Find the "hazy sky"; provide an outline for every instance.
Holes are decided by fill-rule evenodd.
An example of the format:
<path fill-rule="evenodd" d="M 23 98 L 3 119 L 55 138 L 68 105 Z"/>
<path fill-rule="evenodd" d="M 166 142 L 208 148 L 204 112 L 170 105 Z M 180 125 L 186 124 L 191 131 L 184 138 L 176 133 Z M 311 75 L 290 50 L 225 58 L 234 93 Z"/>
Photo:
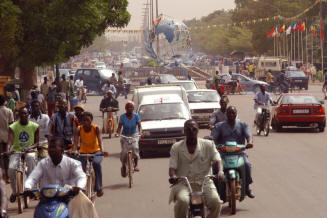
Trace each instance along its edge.
<path fill-rule="evenodd" d="M 164 14 L 181 21 L 187 19 L 191 19 L 195 17 L 200 18 L 207 15 L 212 12 L 216 10 L 223 9 L 231 9 L 235 7 L 234 0 L 159 0 L 159 14 L 163 13 Z M 148 0 L 129 0 L 128 10 L 131 15 L 131 20 L 129 24 L 128 28 L 133 29 L 140 29 L 142 22 L 142 16 L 144 5 Z"/>

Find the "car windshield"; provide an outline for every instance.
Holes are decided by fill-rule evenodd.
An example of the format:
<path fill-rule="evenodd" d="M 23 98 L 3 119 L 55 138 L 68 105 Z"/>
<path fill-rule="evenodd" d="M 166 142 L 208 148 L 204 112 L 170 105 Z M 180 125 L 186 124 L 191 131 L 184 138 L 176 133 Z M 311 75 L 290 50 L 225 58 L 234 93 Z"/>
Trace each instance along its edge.
<path fill-rule="evenodd" d="M 111 77 L 113 72 L 114 74 L 114 71 L 109 69 L 102 69 L 100 70 L 99 71 L 99 72 L 101 76 L 102 77 L 106 79 L 109 79 L 110 75 Z M 117 76 L 116 74 L 116 78 L 119 78 Z"/>
<path fill-rule="evenodd" d="M 216 92 L 198 91 L 196 92 L 189 92 L 188 95 L 188 99 L 189 103 L 207 102 L 219 102 L 219 97 L 217 93 L 218 92 Z"/>
<path fill-rule="evenodd" d="M 161 83 L 167 83 L 175 81 L 178 81 L 176 77 L 172 75 L 168 74 L 164 75 L 161 75 L 160 78 L 161 79 Z"/>
<path fill-rule="evenodd" d="M 284 96 L 281 102 L 281 104 L 320 104 L 317 99 L 313 96 L 307 95 L 288 95 Z"/>
<path fill-rule="evenodd" d="M 302 71 L 289 71 L 288 73 L 287 71 L 287 76 L 290 77 L 305 77 L 305 73 Z"/>
<path fill-rule="evenodd" d="M 197 88 L 195 84 L 193 83 L 195 82 L 175 82 L 173 83 L 179 85 L 184 86 L 182 87 L 186 90 L 196 90 Z"/>
<path fill-rule="evenodd" d="M 166 103 L 162 104 L 158 104 L 142 105 L 139 110 L 138 113 L 141 117 L 141 121 L 149 121 L 160 120 L 181 119 L 188 119 L 188 111 L 184 104 L 182 103 Z"/>

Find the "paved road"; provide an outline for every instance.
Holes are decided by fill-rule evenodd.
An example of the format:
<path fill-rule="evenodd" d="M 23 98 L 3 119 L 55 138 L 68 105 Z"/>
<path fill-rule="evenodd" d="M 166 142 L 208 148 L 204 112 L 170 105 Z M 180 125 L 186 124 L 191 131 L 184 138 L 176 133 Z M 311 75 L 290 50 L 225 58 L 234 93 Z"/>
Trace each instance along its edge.
<path fill-rule="evenodd" d="M 272 132 L 269 137 L 259 136 L 254 137 L 254 149 L 248 151 L 249 157 L 253 165 L 253 171 L 254 183 L 252 187 L 256 194 L 256 198 L 252 200 L 248 198 L 243 202 L 237 204 L 237 214 L 232 217 L 267 218 L 290 218 L 327 217 L 326 212 L 327 193 L 326 189 L 327 171 L 326 173 L 327 160 L 326 133 L 317 133 L 308 129 L 288 129 L 281 133 Z M 129 180 L 120 177 L 120 162 L 119 158 L 120 146 L 118 139 L 112 139 L 104 138 L 104 147 L 110 153 L 110 157 L 103 161 L 103 179 L 105 195 L 96 201 L 96 207 L 101 217 L 124 218 L 158 217 L 162 218 L 173 217 L 173 205 L 168 205 L 169 188 L 168 181 L 168 158 L 145 159 L 140 161 L 141 172 L 135 175 L 135 186 L 130 190 L 127 185 Z M 237 106 L 240 119 L 251 124 L 252 132 L 254 132 L 252 125 L 254 117 L 252 95 L 236 95 L 230 97 L 232 105 Z M 100 97 L 90 95 L 86 107 L 95 114 L 95 122 L 101 126 L 102 121 L 98 108 Z M 16 204 L 11 204 L 9 210 L 12 217 L 31 217 L 34 209 L 27 209 L 23 215 L 16 215 Z M 321 98 L 320 87 L 316 86 L 311 86 L 309 91 Z M 225 204 L 222 213 L 223 218 L 229 216 L 229 210 Z M 204 136 L 209 134 L 209 130 L 201 130 L 199 135 Z M 124 104 L 125 100 L 120 97 L 121 109 Z"/>

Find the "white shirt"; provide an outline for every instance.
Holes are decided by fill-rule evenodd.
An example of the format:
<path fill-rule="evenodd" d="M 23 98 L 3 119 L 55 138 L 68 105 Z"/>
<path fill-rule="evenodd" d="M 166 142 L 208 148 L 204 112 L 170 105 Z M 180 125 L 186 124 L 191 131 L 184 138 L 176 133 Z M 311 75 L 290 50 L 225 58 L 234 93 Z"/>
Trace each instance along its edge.
<path fill-rule="evenodd" d="M 260 90 L 258 93 L 257 92 L 254 98 L 254 100 L 256 100 L 262 103 L 264 107 L 265 106 L 268 106 L 268 103 L 273 100 L 272 99 L 271 95 L 267 92 L 266 91 L 264 95 Z M 255 103 L 254 107 L 256 110 L 259 106 L 259 104 Z"/>
<path fill-rule="evenodd" d="M 44 98 L 43 94 L 39 93 L 37 97 L 38 101 L 42 104 L 44 102 Z"/>
<path fill-rule="evenodd" d="M 0 143 L 2 142 L 7 143 L 8 139 L 8 132 L 9 124 L 13 123 L 14 121 L 13 112 L 9 109 L 4 106 L 0 106 Z"/>
<path fill-rule="evenodd" d="M 39 142 L 42 143 L 47 142 L 46 134 L 47 132 L 48 126 L 50 119 L 48 115 L 46 114 L 39 114 L 41 115 L 37 117 L 37 119 L 31 117 L 31 115 L 29 116 L 29 120 L 38 124 L 39 126 Z"/>
<path fill-rule="evenodd" d="M 75 160 L 64 155 L 61 161 L 56 167 L 53 163 L 50 157 L 43 159 L 39 162 L 25 182 L 25 189 L 32 189 L 36 184 L 40 183 L 40 187 L 52 184 L 56 184 L 62 186 L 66 185 L 70 185 L 73 187 L 78 187 L 85 190 L 86 182 L 86 176 L 82 168 L 80 161 Z"/>
<path fill-rule="evenodd" d="M 83 80 L 78 79 L 76 80 L 74 85 L 79 88 L 83 87 L 84 83 L 83 85 Z"/>

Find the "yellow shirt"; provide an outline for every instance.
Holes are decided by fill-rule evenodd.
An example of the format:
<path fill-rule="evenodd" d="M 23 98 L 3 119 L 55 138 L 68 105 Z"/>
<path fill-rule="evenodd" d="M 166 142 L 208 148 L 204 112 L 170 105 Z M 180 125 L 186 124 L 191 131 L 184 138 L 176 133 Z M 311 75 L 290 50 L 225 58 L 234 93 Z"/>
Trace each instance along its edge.
<path fill-rule="evenodd" d="M 82 153 L 89 154 L 94 153 L 100 150 L 100 148 L 96 131 L 97 126 L 96 125 L 92 125 L 91 128 L 92 129 L 88 132 L 85 131 L 83 125 L 82 125 L 78 127 L 78 128 L 80 132 L 81 146 L 79 152 Z"/>

